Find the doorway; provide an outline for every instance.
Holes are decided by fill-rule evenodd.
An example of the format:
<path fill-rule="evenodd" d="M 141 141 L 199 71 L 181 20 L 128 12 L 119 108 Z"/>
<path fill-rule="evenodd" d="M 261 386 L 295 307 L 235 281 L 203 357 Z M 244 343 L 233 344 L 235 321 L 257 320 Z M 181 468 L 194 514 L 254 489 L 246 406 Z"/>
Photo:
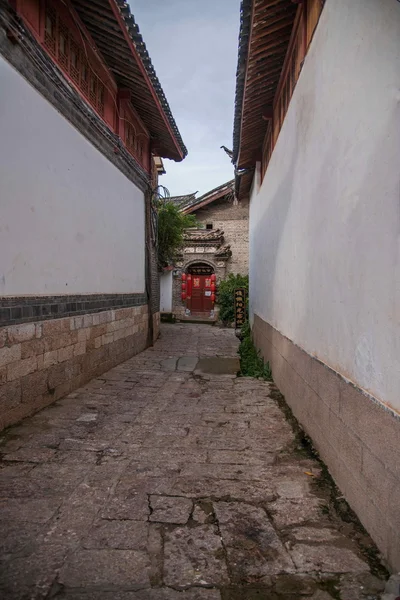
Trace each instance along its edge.
<path fill-rule="evenodd" d="M 192 288 L 190 301 L 188 298 L 188 307 L 192 314 L 201 313 L 209 313 L 213 310 L 212 293 L 211 287 L 212 283 L 211 276 L 214 272 L 214 269 L 210 266 L 204 263 L 195 263 L 188 268 L 188 274 L 191 274 L 192 278 Z"/>

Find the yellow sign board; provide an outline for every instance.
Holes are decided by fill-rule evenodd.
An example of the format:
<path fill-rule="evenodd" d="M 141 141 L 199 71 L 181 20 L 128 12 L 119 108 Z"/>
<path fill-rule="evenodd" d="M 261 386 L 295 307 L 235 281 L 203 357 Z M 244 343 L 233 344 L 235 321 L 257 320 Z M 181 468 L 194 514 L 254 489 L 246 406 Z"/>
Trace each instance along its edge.
<path fill-rule="evenodd" d="M 238 288 L 234 291 L 235 309 L 235 328 L 239 328 L 245 323 L 246 319 L 246 292 L 245 288 Z"/>

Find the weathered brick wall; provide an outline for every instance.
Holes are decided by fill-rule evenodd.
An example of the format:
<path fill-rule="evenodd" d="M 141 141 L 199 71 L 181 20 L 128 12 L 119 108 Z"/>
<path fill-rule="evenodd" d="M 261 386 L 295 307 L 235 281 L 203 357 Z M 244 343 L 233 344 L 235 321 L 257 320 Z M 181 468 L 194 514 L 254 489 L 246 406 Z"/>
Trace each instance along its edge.
<path fill-rule="evenodd" d="M 226 268 L 226 273 L 235 273 L 248 274 L 248 259 L 249 229 L 248 225 L 249 221 L 249 201 L 244 201 L 234 204 L 232 200 L 228 201 L 223 199 L 212 203 L 204 208 L 198 210 L 195 214 L 198 221 L 205 224 L 212 223 L 214 229 L 221 229 L 224 231 L 225 243 L 231 245 L 232 256 L 227 263 Z"/>
<path fill-rule="evenodd" d="M 9 326 L 0 329 L 0 430 L 35 412 L 84 384 L 93 377 L 97 376 L 146 348 L 148 331 L 148 307 L 143 305 L 133 307 L 104 311 L 99 313 Z"/>
<path fill-rule="evenodd" d="M 181 276 L 173 276 L 172 291 L 172 309 L 173 313 L 178 314 L 184 315 L 185 311 L 185 306 L 181 298 Z"/>

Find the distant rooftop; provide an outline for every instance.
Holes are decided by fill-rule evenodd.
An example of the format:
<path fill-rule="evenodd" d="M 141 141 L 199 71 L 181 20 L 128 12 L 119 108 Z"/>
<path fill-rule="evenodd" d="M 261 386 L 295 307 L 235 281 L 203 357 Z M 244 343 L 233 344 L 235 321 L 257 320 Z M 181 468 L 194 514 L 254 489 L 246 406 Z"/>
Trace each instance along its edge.
<path fill-rule="evenodd" d="M 217 187 L 197 198 L 196 197 L 197 192 L 189 194 L 177 196 L 172 196 L 170 200 L 181 208 L 185 213 L 194 212 L 200 208 L 224 196 L 229 196 L 233 198 L 234 194 L 234 180 L 231 180 Z"/>
<path fill-rule="evenodd" d="M 175 204 L 183 209 L 184 208 L 191 205 L 196 199 L 196 192 L 190 194 L 170 197 L 169 200 Z"/>

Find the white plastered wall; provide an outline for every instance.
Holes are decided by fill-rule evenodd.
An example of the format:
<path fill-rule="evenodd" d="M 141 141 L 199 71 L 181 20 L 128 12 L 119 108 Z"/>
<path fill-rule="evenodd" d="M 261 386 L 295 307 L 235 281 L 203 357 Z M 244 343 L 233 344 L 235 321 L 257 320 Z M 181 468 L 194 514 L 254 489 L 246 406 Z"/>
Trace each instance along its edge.
<path fill-rule="evenodd" d="M 160 277 L 160 312 L 172 312 L 172 293 L 173 279 L 173 275 L 172 271 L 165 271 Z"/>
<path fill-rule="evenodd" d="M 400 410 L 400 57 L 400 4 L 394 0 L 327 0 L 262 185 L 254 185 L 250 210 L 250 262 L 251 310 L 312 355 L 395 409 Z"/>
<path fill-rule="evenodd" d="M 143 292 L 145 287 L 145 247 L 144 240 L 145 218 L 143 193 L 94 147 L 0 56 L 0 295 L 38 295 Z"/>

